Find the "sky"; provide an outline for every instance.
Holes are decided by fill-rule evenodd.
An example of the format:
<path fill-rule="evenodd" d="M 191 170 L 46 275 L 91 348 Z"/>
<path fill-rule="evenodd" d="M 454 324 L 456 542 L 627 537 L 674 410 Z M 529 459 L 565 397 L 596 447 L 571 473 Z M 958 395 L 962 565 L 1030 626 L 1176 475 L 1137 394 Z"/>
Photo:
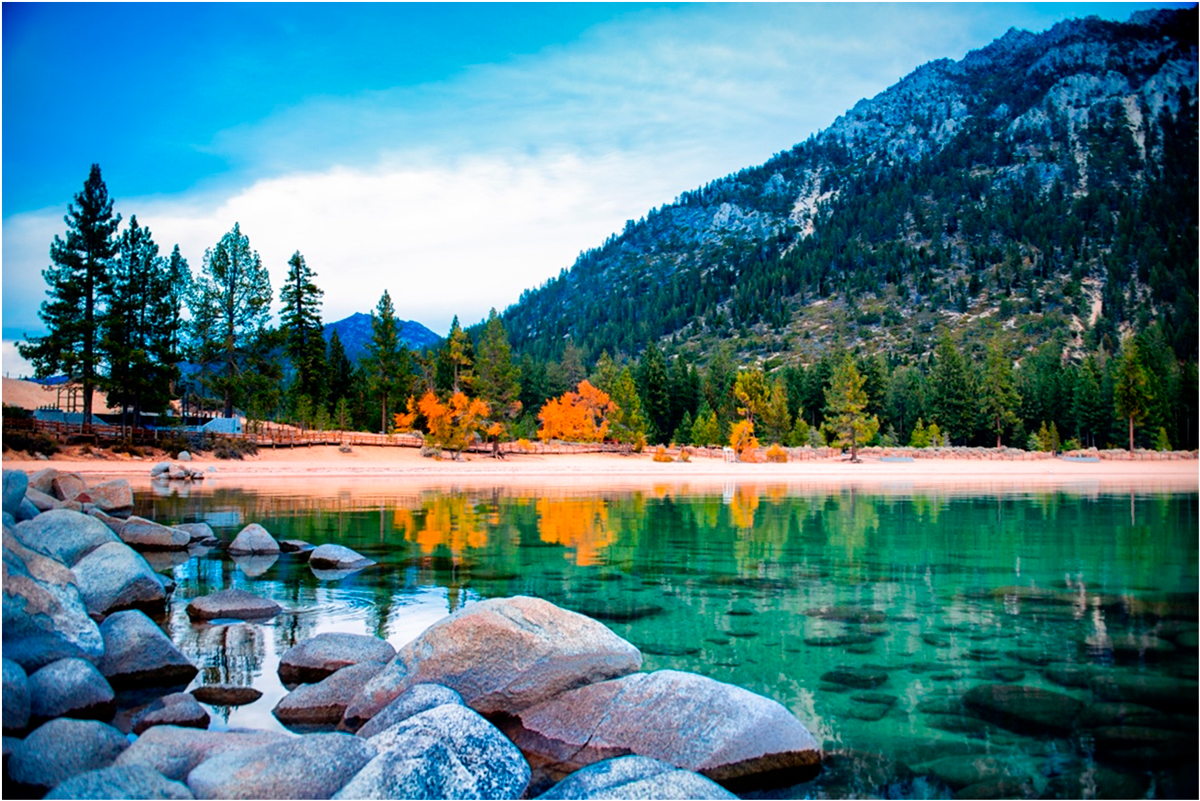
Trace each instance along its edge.
<path fill-rule="evenodd" d="M 642 4 L 190 4 L 3 4 L 3 152 L 2 156 L 3 372 L 29 374 L 13 342 L 45 332 L 38 316 L 51 241 L 65 233 L 64 213 L 94 164 L 99 164 L 116 212 L 150 229 L 165 256 L 176 243 L 196 274 L 207 251 L 238 222 L 269 270 L 276 297 L 292 253 L 301 252 L 323 291 L 326 323 L 372 309 L 387 289 L 399 314 L 445 335 L 455 314 L 468 325 L 508 306 L 646 212 L 716 178 L 762 162 L 827 127 L 861 98 L 874 96 L 917 67 L 937 58 L 959 59 L 1014 27 L 1039 32 L 1066 18 L 1093 15 L 1119 20 L 1158 3 Z"/>

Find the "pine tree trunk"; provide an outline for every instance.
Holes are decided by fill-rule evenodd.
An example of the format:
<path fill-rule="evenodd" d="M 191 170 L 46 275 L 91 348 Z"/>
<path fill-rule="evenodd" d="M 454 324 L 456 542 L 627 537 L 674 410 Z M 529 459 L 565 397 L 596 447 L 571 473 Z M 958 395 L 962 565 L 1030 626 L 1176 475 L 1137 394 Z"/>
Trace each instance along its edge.
<path fill-rule="evenodd" d="M 1129 433 L 1129 450 L 1132 455 L 1134 449 L 1134 419 L 1131 414 L 1129 417 L 1128 429 Z"/>

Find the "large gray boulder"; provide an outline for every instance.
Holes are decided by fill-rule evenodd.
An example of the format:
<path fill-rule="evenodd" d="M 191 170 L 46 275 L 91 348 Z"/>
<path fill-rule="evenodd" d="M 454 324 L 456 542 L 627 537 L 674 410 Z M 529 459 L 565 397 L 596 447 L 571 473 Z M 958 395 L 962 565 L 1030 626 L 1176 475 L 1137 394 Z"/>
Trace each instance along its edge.
<path fill-rule="evenodd" d="M 189 533 L 136 516 L 127 519 L 121 528 L 120 537 L 124 542 L 132 547 L 143 550 L 186 550 L 191 541 Z"/>
<path fill-rule="evenodd" d="M 160 724 L 149 729 L 136 740 L 133 745 L 117 758 L 116 764 L 120 766 L 142 766 L 155 770 L 170 779 L 183 781 L 190 771 L 202 762 L 224 753 L 249 751 L 267 745 L 293 739 L 284 733 L 253 730 L 213 731 Z"/>
<path fill-rule="evenodd" d="M 165 725 L 206 729 L 210 721 L 209 715 L 190 693 L 171 693 L 158 699 L 136 714 L 132 720 L 133 733 L 139 735 L 154 726 Z"/>
<path fill-rule="evenodd" d="M 278 543 L 261 525 L 252 523 L 243 528 L 238 534 L 230 545 L 228 550 L 232 554 L 277 554 L 281 551 Z"/>
<path fill-rule="evenodd" d="M 220 618 L 249 619 L 260 619 L 275 616 L 283 609 L 275 602 L 240 589 L 231 588 L 193 599 L 187 606 L 187 613 L 192 620 L 208 620 Z"/>
<path fill-rule="evenodd" d="M 197 669 L 178 649 L 155 623 L 140 610 L 129 610 L 116 613 L 107 618 L 100 627 L 104 642 L 104 655 L 97 666 L 113 687 L 119 689 L 132 686 L 155 686 L 185 684 L 197 674 Z"/>
<path fill-rule="evenodd" d="M 116 534 L 101 521 L 89 515 L 65 509 L 55 509 L 39 515 L 34 519 L 19 523 L 13 530 L 15 537 L 28 548 L 51 558 L 69 567 L 73 567 L 80 559 L 104 544 L 120 541 Z"/>
<path fill-rule="evenodd" d="M 356 695 L 363 684 L 384 668 L 384 662 L 365 662 L 342 668 L 318 683 L 301 685 L 280 700 L 272 712 L 280 722 L 290 726 L 335 725 L 340 722 L 347 705 Z"/>
<path fill-rule="evenodd" d="M 309 564 L 313 569 L 334 570 L 358 570 L 377 563 L 344 546 L 336 544 L 324 544 L 315 548 L 309 555 Z"/>
<path fill-rule="evenodd" d="M 23 471 L 17 470 L 2 470 L 3 495 L 2 510 L 16 517 L 19 511 L 21 502 L 25 497 L 29 482 L 27 474 Z"/>
<path fill-rule="evenodd" d="M 133 505 L 133 494 L 132 489 L 128 481 L 124 479 L 115 479 L 92 486 L 88 490 L 92 503 L 100 510 L 106 513 L 122 515 L 131 512 Z"/>
<path fill-rule="evenodd" d="M 36 729 L 15 748 L 9 759 L 8 772 L 10 778 L 23 784 L 50 789 L 77 775 L 93 770 L 108 767 L 129 744 L 128 739 L 117 729 L 98 721 L 57 718 L 46 723 Z"/>
<path fill-rule="evenodd" d="M 46 799 L 194 799 L 193 795 L 184 784 L 168 779 L 158 772 L 143 766 L 113 766 L 80 774 L 66 780 L 45 796 Z"/>
<path fill-rule="evenodd" d="M 641 756 L 624 756 L 595 763 L 572 774 L 537 798 L 547 800 L 578 801 L 606 799 L 736 799 L 737 797 L 711 780 L 699 774 L 677 768 L 665 762 Z"/>
<path fill-rule="evenodd" d="M 164 606 L 166 598 L 164 587 L 154 571 L 142 556 L 122 542 L 109 542 L 97 548 L 78 561 L 72 569 L 81 595 L 90 614 L 97 618 L 126 609 L 158 610 Z"/>
<path fill-rule="evenodd" d="M 71 571 L 60 563 L 25 547 L 9 531 L 3 533 L 3 655 L 18 663 L 28 672 L 61 658 L 78 657 L 96 662 L 103 653 L 104 642 L 96 623 L 89 617 Z"/>
<path fill-rule="evenodd" d="M 571 690 L 521 712 L 506 733 L 526 754 L 535 755 L 551 777 L 561 777 L 597 761 L 628 754 L 647 756 L 705 776 L 724 785 L 752 788 L 767 783 L 806 781 L 820 769 L 820 746 L 802 723 L 779 703 L 741 688 L 691 673 L 664 670 L 651 673 L 640 673 Z"/>
<path fill-rule="evenodd" d="M 461 705 L 447 704 L 419 713 L 367 740 L 379 753 L 333 798 L 340 799 L 442 799 L 520 799 L 530 780 L 530 769 L 520 751 L 497 729 L 478 714 Z"/>
<path fill-rule="evenodd" d="M 452 704 L 463 705 L 463 700 L 458 693 L 444 686 L 435 684 L 418 684 L 410 687 L 401 694 L 357 731 L 359 737 L 369 738 L 417 714 L 444 704 Z"/>
<path fill-rule="evenodd" d="M 365 662 L 387 663 L 396 655 L 395 649 L 385 640 L 373 636 L 336 632 L 319 634 L 294 646 L 284 653 L 280 659 L 278 674 L 281 681 L 289 685 L 318 682 L 344 667 Z"/>
<path fill-rule="evenodd" d="M 31 700 L 27 674 L 19 664 L 6 657 L 2 661 L 3 667 L 2 694 L 3 730 L 5 734 L 23 732 L 28 725 L 31 713 Z"/>
<path fill-rule="evenodd" d="M 400 650 L 385 670 L 365 685 L 358 698 L 348 707 L 343 725 L 354 731 L 409 687 L 419 683 L 440 683 L 459 692 L 468 706 L 485 715 L 516 712 L 570 689 L 632 673 L 641 667 L 641 655 L 637 648 L 594 620 L 535 598 L 519 596 L 510 598 L 490 599 L 466 606 L 435 624 Z"/>
<path fill-rule="evenodd" d="M 303 736 L 249 750 L 225 753 L 202 762 L 188 774 L 187 783 L 197 799 L 323 799 L 332 797 L 375 756 L 375 749 L 361 738 L 341 733 L 329 733 Z"/>
<path fill-rule="evenodd" d="M 56 661 L 39 669 L 29 676 L 31 715 L 34 720 L 42 721 L 58 717 L 110 721 L 116 710 L 115 695 L 109 683 L 91 662 L 75 658 L 69 658 Z"/>

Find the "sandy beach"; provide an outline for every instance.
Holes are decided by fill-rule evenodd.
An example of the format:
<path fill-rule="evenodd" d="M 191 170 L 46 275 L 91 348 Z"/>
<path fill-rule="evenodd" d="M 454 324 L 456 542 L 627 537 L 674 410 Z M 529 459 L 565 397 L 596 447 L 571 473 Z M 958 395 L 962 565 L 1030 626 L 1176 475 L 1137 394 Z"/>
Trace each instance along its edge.
<path fill-rule="evenodd" d="M 1200 489 L 1200 463 L 1195 458 L 1137 461 L 1102 460 L 1093 462 L 1048 458 L 1020 461 L 961 458 L 919 458 L 912 461 L 888 461 L 867 453 L 857 465 L 846 457 L 767 464 L 728 463 L 721 459 L 696 456 L 689 462 L 656 463 L 650 454 L 511 455 L 501 460 L 473 453 L 459 461 L 425 458 L 412 448 L 358 446 L 346 454 L 331 445 L 266 451 L 238 462 L 197 455 L 189 466 L 204 471 L 209 485 L 246 485 L 264 481 L 333 486 L 364 481 L 394 486 L 398 480 L 407 488 L 458 485 L 518 485 L 529 487 L 584 488 L 656 486 L 660 485 L 721 486 L 732 484 L 784 485 L 790 488 L 835 490 L 849 487 L 902 492 L 916 488 L 988 492 L 1061 488 L 1084 492 L 1130 488 L 1148 492 L 1194 492 Z M 90 480 L 128 478 L 135 486 L 148 485 L 152 458 L 140 460 L 121 455 L 89 455 L 73 450 L 47 461 L 4 457 L 4 468 L 31 472 L 47 467 L 82 473 Z"/>

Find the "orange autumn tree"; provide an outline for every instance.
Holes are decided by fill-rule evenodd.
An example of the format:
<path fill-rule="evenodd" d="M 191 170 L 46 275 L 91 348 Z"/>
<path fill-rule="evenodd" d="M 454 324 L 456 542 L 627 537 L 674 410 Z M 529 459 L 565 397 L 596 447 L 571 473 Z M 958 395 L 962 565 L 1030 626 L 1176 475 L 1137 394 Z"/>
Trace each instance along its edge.
<path fill-rule="evenodd" d="M 418 401 L 409 397 L 407 414 L 395 414 L 396 429 L 411 431 L 419 415 L 426 421 L 426 439 L 438 448 L 451 451 L 457 461 L 461 454 L 474 440 L 476 434 L 480 433 L 491 436 L 499 433 L 499 425 L 487 419 L 490 412 L 487 403 L 480 399 L 472 399 L 462 392 L 455 392 L 445 404 L 430 390 Z"/>
<path fill-rule="evenodd" d="M 585 380 L 580 382 L 575 392 L 569 391 L 558 398 L 547 401 L 537 415 L 543 426 L 538 430 L 538 437 L 544 442 L 554 439 L 576 442 L 601 442 L 607 434 L 609 423 L 607 416 L 617 408 L 608 395 Z"/>

